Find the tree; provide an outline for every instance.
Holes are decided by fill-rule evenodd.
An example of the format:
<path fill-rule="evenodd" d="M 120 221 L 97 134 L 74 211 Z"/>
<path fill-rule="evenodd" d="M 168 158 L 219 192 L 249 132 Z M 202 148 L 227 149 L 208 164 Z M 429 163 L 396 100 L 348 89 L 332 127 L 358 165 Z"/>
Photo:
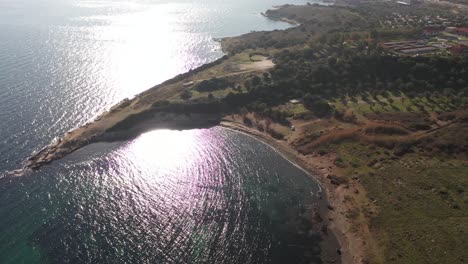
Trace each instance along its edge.
<path fill-rule="evenodd" d="M 270 83 L 271 79 L 270 80 L 270 75 L 266 72 L 264 72 L 263 75 L 263 81 L 266 83 Z"/>
<path fill-rule="evenodd" d="M 185 90 L 180 96 L 180 98 L 184 100 L 188 100 L 192 97 L 192 93 L 188 90 Z"/>
<path fill-rule="evenodd" d="M 304 106 L 310 110 L 318 117 L 323 117 L 331 115 L 333 112 L 333 108 L 329 105 L 327 101 L 323 99 L 319 96 L 308 94 L 303 98 L 304 102 Z"/>
<path fill-rule="evenodd" d="M 255 75 L 252 79 L 252 85 L 255 86 L 259 86 L 257 85 L 261 84 L 261 80 L 260 77 L 256 76 Z"/>

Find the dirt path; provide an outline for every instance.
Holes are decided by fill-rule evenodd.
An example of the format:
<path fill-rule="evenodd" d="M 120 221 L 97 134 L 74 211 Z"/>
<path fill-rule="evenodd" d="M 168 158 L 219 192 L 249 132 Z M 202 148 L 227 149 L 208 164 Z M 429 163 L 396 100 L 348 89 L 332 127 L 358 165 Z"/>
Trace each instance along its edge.
<path fill-rule="evenodd" d="M 275 65 L 272 60 L 271 60 L 265 58 L 264 60 L 258 61 L 251 63 L 242 63 L 238 65 L 240 70 L 241 71 L 238 71 L 227 74 L 216 76 L 216 78 L 222 78 L 251 73 L 264 71 L 273 68 Z M 193 80 L 194 83 L 200 83 L 200 82 L 212 79 L 214 77 L 209 77 L 211 78 L 205 78 Z"/>

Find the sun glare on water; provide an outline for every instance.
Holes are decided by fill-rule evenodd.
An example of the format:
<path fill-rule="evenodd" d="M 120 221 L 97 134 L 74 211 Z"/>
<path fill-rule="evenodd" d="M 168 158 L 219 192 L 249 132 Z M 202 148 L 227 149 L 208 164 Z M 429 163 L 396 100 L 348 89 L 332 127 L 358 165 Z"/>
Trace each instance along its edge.
<path fill-rule="evenodd" d="M 208 180 L 204 178 L 209 176 L 210 180 L 212 176 L 218 175 L 219 170 L 216 159 L 216 147 L 224 143 L 216 137 L 210 136 L 210 132 L 206 130 L 188 130 L 180 131 L 174 130 L 162 129 L 152 131 L 141 135 L 119 151 L 126 177 L 124 177 L 127 186 L 132 186 L 137 185 L 139 190 L 151 197 L 179 197 L 180 203 L 189 206 L 193 199 L 192 195 L 196 195 L 200 191 L 197 186 Z M 141 196 L 142 202 L 146 199 L 144 195 Z"/>
<path fill-rule="evenodd" d="M 133 94 L 138 92 L 143 88 L 147 88 L 155 84 L 154 79 L 163 78 L 176 71 L 178 58 L 171 48 L 177 40 L 177 34 L 174 33 L 172 18 L 167 7 L 162 6 L 158 8 L 153 8 L 140 12 L 127 14 L 116 18 L 112 27 L 113 30 L 105 33 L 119 36 L 119 45 L 115 45 L 111 53 L 115 61 L 112 72 L 118 75 L 119 85 L 121 89 L 136 89 Z M 158 58 L 157 62 L 148 58 Z M 169 52 L 160 52 L 163 50 Z"/>
<path fill-rule="evenodd" d="M 190 130 L 182 131 L 163 129 L 149 132 L 142 135 L 130 144 L 127 150 L 127 152 L 133 156 L 134 160 L 137 160 L 141 163 L 150 164 L 154 164 L 157 166 L 169 166 L 181 164 L 187 159 L 196 147 L 197 143 L 197 131 Z"/>
<path fill-rule="evenodd" d="M 190 12 L 189 5 L 184 3 L 134 3 L 128 7 L 128 12 L 105 16 L 93 16 L 85 19 L 85 21 L 97 21 L 103 25 L 93 27 L 91 31 L 92 37 L 101 43 L 100 50 L 90 51 L 90 57 L 102 58 L 100 67 L 94 70 L 102 72 L 104 76 L 108 76 L 110 83 L 120 97 L 131 97 L 153 86 L 182 72 L 187 71 L 186 67 L 192 67 L 191 63 L 197 65 L 196 54 L 193 49 L 199 46 L 204 40 L 201 34 L 192 34 L 186 24 L 184 16 Z"/>

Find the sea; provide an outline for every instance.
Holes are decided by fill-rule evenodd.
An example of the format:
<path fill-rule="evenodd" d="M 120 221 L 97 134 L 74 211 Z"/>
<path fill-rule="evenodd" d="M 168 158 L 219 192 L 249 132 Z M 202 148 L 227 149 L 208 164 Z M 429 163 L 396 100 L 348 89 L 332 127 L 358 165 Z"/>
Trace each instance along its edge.
<path fill-rule="evenodd" d="M 267 19 L 260 14 L 275 5 L 307 3 L 299 0 L 127 0 L 0 0 L 0 263 L 230 263 L 237 264 L 260 263 L 304 263 L 321 263 L 324 257 L 335 258 L 323 246 L 324 241 L 307 218 L 316 210 L 324 207 L 320 187 L 313 177 L 285 159 L 271 147 L 249 136 L 220 127 L 187 131 L 156 130 L 145 133 L 131 141 L 93 144 L 38 171 L 19 176 L 12 176 L 7 172 L 20 168 L 28 157 L 68 131 L 86 123 L 124 98 L 130 98 L 163 81 L 221 57 L 223 53 L 215 39 L 243 34 L 252 31 L 286 29 L 292 25 Z"/>

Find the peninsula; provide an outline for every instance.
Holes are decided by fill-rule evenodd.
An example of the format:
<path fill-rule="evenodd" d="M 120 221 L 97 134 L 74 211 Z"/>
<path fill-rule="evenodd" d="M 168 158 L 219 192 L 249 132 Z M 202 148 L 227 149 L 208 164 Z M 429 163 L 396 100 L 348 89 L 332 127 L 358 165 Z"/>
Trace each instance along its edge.
<path fill-rule="evenodd" d="M 424 1 L 403 2 L 397 1 L 338 1 L 332 6 L 307 5 L 303 6 L 286 5 L 266 12 L 264 16 L 297 24 L 294 28 L 269 32 L 253 32 L 242 36 L 222 39 L 222 47 L 227 55 L 216 61 L 162 83 L 131 99 L 124 100 L 88 124 L 69 132 L 61 139 L 33 155 L 26 163 L 26 168 L 36 170 L 91 143 L 131 139 L 146 131 L 160 127 L 179 129 L 201 128 L 219 125 L 249 133 L 277 148 L 287 157 L 317 177 L 324 188 L 329 203 L 328 228 L 339 238 L 342 263 L 463 263 L 468 261 L 466 246 L 468 242 L 468 109 L 468 26 L 467 7 L 461 0 L 456 3 Z"/>

